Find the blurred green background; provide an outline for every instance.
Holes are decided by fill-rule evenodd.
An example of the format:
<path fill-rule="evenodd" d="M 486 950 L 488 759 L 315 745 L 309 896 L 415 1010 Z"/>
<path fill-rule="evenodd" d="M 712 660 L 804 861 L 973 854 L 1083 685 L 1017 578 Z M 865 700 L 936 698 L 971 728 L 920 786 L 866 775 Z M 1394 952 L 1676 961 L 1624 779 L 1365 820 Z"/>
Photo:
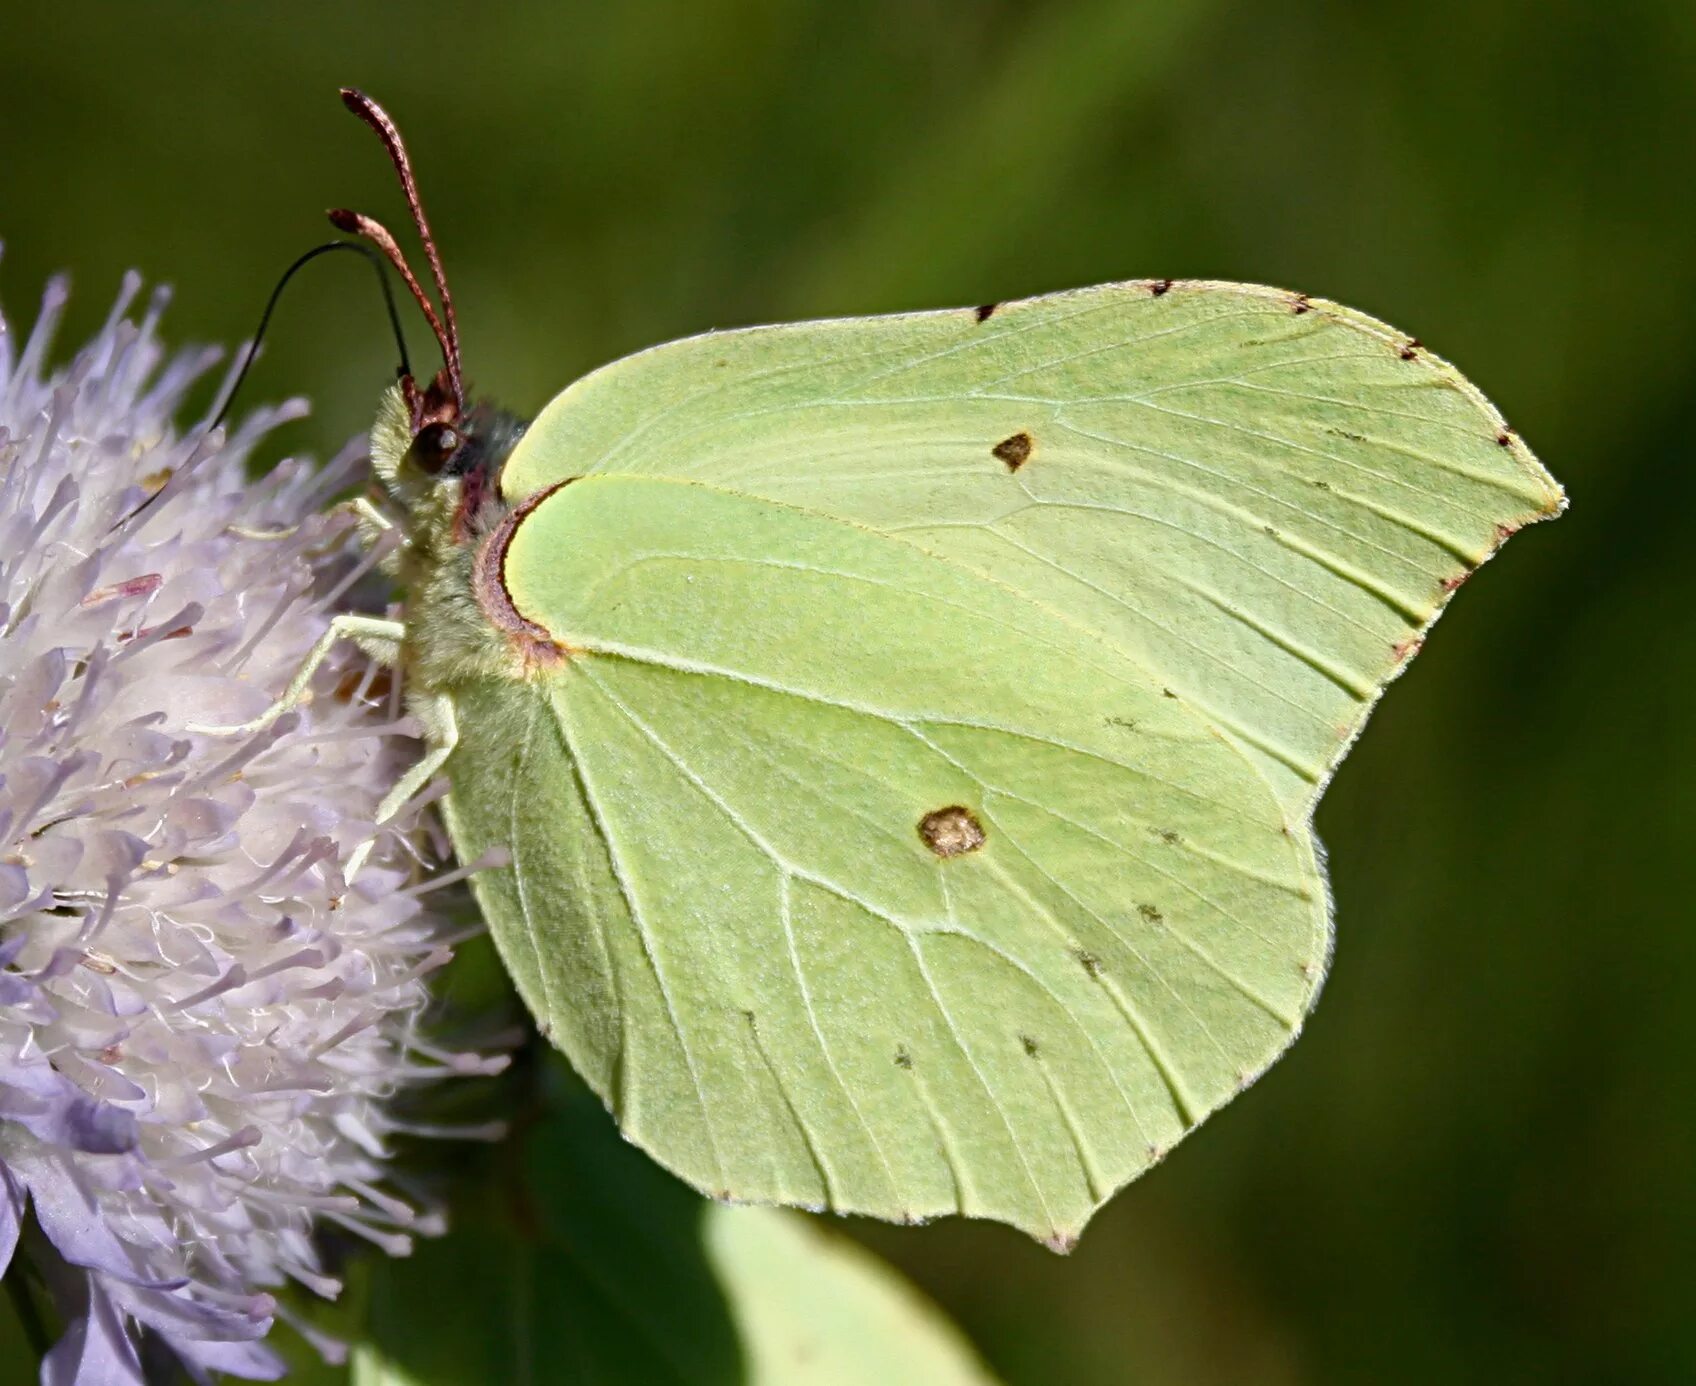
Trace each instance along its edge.
<path fill-rule="evenodd" d="M 1344 300 L 1415 333 L 1478 380 L 1571 491 L 1571 515 L 1525 536 L 1466 593 L 1340 773 L 1318 816 L 1333 864 L 1339 923 L 1335 971 L 1305 1036 L 1262 1082 L 1105 1210 L 1068 1260 L 997 1227 L 851 1228 L 932 1292 L 1010 1384 L 1696 1381 L 1696 1003 L 1691 834 L 1695 804 L 1689 430 L 1696 416 L 1696 7 L 1683 0 L 1214 4 L 1201 0 L 879 1 L 220 7 L 182 1 L 141 6 L 8 4 L 4 29 L 0 290 L 15 322 L 26 321 L 47 272 L 75 271 L 73 333 L 96 326 L 125 267 L 176 283 L 175 337 L 229 341 L 245 335 L 282 265 L 328 233 L 321 209 L 348 204 L 400 223 L 400 201 L 376 144 L 334 99 L 338 83 L 367 87 L 407 131 L 457 293 L 469 370 L 481 388 L 527 411 L 590 366 L 643 345 L 717 325 L 962 304 L 1147 274 L 1265 281 Z M 248 402 L 305 392 L 319 407 L 286 441 L 322 456 L 362 426 L 393 362 L 366 269 L 331 260 L 287 302 Z"/>

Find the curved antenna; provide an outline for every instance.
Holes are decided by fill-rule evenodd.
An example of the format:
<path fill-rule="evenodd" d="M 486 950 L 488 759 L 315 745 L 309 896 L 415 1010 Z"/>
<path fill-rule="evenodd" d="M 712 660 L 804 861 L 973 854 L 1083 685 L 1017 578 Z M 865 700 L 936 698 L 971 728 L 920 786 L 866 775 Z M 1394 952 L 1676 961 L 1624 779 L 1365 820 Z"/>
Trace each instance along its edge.
<path fill-rule="evenodd" d="M 274 311 L 285 288 L 296 273 L 316 258 L 334 251 L 351 251 L 359 254 L 372 265 L 382 292 L 400 360 L 399 373 L 410 378 L 411 369 L 398 309 L 390 282 L 384 271 L 382 261 L 370 246 L 351 241 L 331 241 L 313 248 L 300 256 L 283 272 L 266 303 L 239 370 L 230 385 L 210 427 L 215 429 L 226 418 L 254 362 Z"/>
<path fill-rule="evenodd" d="M 447 361 L 449 339 L 434 305 L 424 292 L 393 236 L 381 223 L 363 214 L 346 209 L 330 209 L 327 214 L 332 224 L 342 231 L 368 240 L 389 260 L 403 280 L 426 318 Z"/>
<path fill-rule="evenodd" d="M 441 344 L 449 378 L 458 405 L 463 412 L 464 399 L 456 316 L 439 254 L 426 217 L 406 149 L 394 121 L 379 104 L 355 88 L 343 88 L 339 90 L 344 105 L 377 133 L 399 178 L 413 220 L 423 245 L 441 303 L 441 322 L 436 321 L 436 315 L 426 309 Z M 403 268 L 422 304 L 422 296 L 396 248 L 390 258 Z M 358 234 L 368 235 L 381 227 L 369 218 L 361 218 L 365 224 Z M 392 247 L 393 237 L 383 233 Z"/>

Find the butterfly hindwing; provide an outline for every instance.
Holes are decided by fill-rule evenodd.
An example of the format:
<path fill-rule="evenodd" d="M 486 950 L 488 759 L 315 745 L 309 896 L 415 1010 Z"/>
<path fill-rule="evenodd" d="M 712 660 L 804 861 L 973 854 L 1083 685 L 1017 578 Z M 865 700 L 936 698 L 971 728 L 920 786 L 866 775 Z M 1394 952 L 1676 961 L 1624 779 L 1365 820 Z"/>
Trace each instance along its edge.
<path fill-rule="evenodd" d="M 1327 906 L 1308 840 L 1246 756 L 1140 668 L 1064 615 L 896 538 L 793 507 L 682 481 L 597 475 L 556 491 L 530 513 L 507 551 L 505 578 L 518 611 L 551 631 L 565 653 L 557 672 L 491 693 L 525 712 L 463 716 L 471 759 L 510 763 L 511 776 L 456 776 L 453 813 L 464 853 L 504 841 L 514 860 L 481 886 L 491 924 L 538 1017 L 612 1102 L 628 1134 L 701 1188 L 730 1196 L 913 1218 L 954 1210 L 1011 1221 L 1050 1241 L 1069 1240 L 1094 1208 L 1269 1062 L 1298 1027 L 1325 963 Z"/>

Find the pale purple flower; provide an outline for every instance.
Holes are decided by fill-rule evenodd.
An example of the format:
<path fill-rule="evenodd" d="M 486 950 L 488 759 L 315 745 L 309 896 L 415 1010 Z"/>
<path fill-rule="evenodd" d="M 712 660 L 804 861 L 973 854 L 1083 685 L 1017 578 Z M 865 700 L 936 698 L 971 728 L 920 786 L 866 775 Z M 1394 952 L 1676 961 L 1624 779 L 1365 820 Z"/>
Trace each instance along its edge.
<path fill-rule="evenodd" d="M 283 1369 L 263 1340 L 278 1310 L 270 1291 L 293 1279 L 326 1296 L 338 1290 L 314 1251 L 314 1225 L 336 1223 L 399 1255 L 436 1220 L 384 1187 L 397 1091 L 447 1072 L 490 1071 L 498 1062 L 437 1051 L 418 1032 L 430 973 L 449 958 L 441 924 L 417 900 L 424 875 L 410 837 L 415 811 L 386 831 L 350 889 L 341 864 L 373 831 L 374 808 L 416 745 L 374 692 L 375 672 L 357 652 L 343 650 L 318 672 L 310 702 L 256 734 L 218 738 L 186 729 L 255 718 L 282 690 L 368 560 L 347 519 L 325 517 L 325 501 L 357 475 L 352 451 L 324 470 L 289 461 L 256 482 L 245 471 L 252 443 L 300 405 L 254 414 L 226 440 L 172 422 L 208 356 L 167 357 L 155 334 L 164 296 L 131 322 L 132 278 L 103 330 L 62 370 L 45 363 L 66 290 L 55 282 L 25 346 L 0 324 L 0 1268 L 10 1260 L 27 1205 L 60 1261 L 54 1274 L 70 1291 L 68 1330 L 42 1366 L 45 1383 L 139 1382 L 136 1327 L 156 1333 L 200 1380 L 213 1370 L 269 1380 Z"/>

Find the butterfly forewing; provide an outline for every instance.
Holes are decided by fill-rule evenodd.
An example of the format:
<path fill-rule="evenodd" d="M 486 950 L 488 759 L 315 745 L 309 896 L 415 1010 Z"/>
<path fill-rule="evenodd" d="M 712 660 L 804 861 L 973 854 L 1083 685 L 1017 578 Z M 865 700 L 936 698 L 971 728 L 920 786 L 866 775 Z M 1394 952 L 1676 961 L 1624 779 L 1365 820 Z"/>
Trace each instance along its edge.
<path fill-rule="evenodd" d="M 763 328 L 690 338 L 630 357 L 578 381 L 545 409 L 504 474 L 503 490 L 516 499 L 570 475 L 607 471 L 685 477 L 814 509 L 897 535 L 1068 611 L 1151 670 L 1259 760 L 1282 798 L 1309 809 L 1336 759 L 1451 592 L 1517 527 L 1558 510 L 1560 490 L 1480 394 L 1448 365 L 1394 329 L 1322 300 L 1249 286 L 1160 281 L 1098 288 L 980 309 Z"/>

